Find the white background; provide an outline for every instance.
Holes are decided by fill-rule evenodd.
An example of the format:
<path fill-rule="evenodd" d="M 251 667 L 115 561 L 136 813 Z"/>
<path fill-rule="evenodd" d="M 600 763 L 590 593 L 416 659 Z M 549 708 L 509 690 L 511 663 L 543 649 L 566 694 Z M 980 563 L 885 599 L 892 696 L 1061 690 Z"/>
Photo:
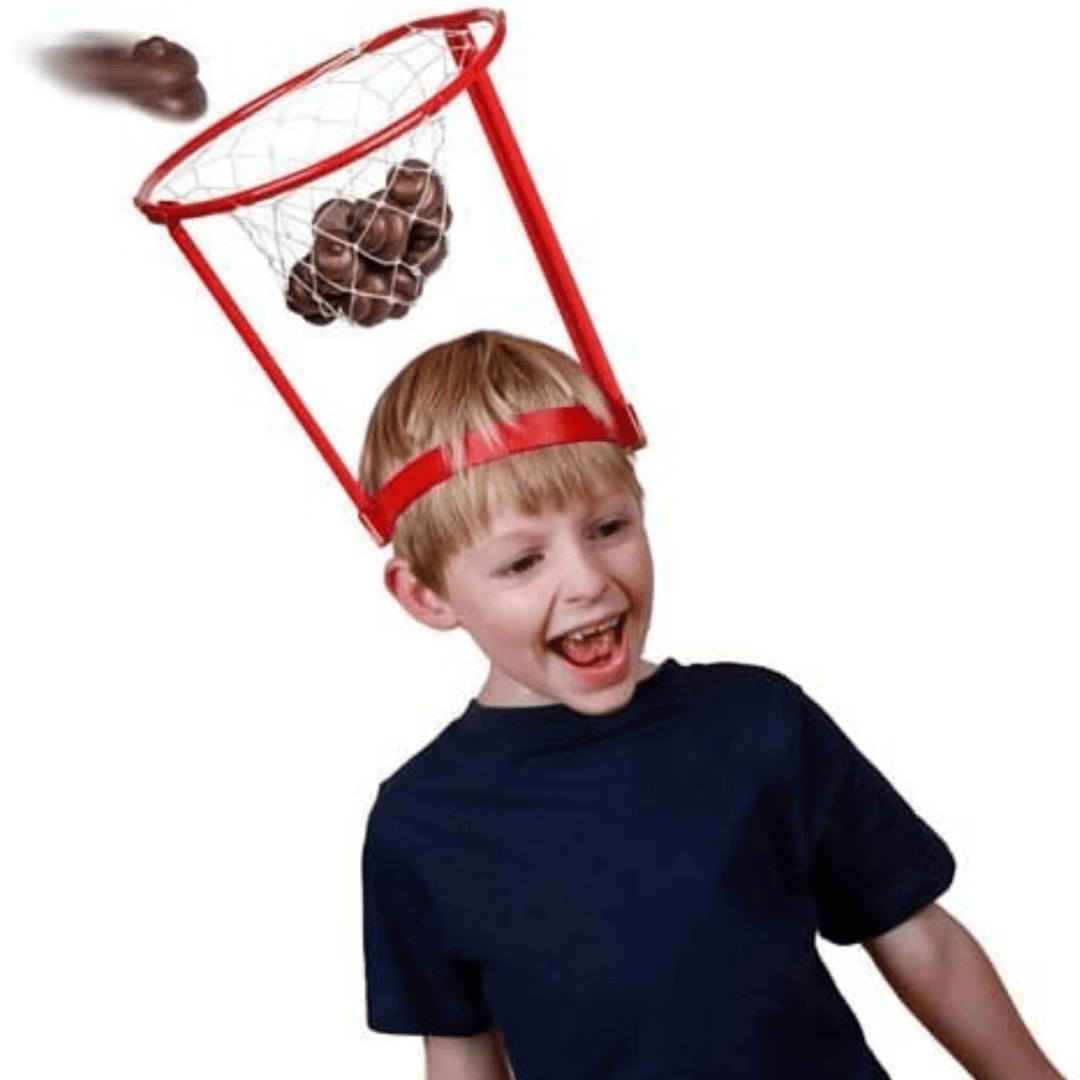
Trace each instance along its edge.
<path fill-rule="evenodd" d="M 1080 16 L 1069 2 L 662 4 L 631 18 L 624 4 L 507 0 L 509 36 L 492 74 L 621 382 L 651 440 L 639 458 L 659 576 L 650 658 L 739 659 L 779 667 L 815 695 L 953 847 L 960 869 L 945 903 L 983 942 L 1051 1059 L 1080 1076 L 1075 980 L 1080 955 L 1075 932 L 1080 525 L 1077 508 L 1080 251 Z M 107 1074 L 115 1079 L 420 1077 L 421 1040 L 370 1033 L 364 1024 L 360 867 L 364 823 L 379 782 L 455 717 L 484 674 L 470 642 L 411 625 L 380 588 L 382 560 L 328 471 L 165 233 L 136 212 L 131 197 L 148 170 L 196 129 L 55 89 L 28 64 L 27 50 L 74 29 L 164 33 L 196 51 L 215 117 L 312 62 L 430 9 L 414 2 L 257 4 L 40 1 L 4 14 L 6 346 L 0 366 L 2 677 L 0 684 L 0 1072 L 18 1080 Z M 459 107 L 447 165 L 455 221 L 454 253 L 411 318 L 379 330 L 313 329 L 282 313 L 275 281 L 240 267 L 258 325 L 284 329 L 288 366 L 327 409 L 344 457 L 352 463 L 375 392 L 420 347 L 477 325 L 566 340 L 466 108 Z M 955 1078 L 962 1073 L 897 1001 L 860 948 L 824 953 L 893 1076 Z M 325 387 L 346 353 L 354 370 L 340 394 Z"/>

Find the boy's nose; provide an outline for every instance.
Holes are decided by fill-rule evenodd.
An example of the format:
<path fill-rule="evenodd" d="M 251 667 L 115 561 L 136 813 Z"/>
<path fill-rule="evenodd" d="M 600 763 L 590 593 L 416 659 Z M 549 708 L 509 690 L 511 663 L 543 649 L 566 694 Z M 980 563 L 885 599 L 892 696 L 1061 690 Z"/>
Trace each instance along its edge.
<path fill-rule="evenodd" d="M 566 554 L 563 583 L 565 599 L 576 602 L 592 601 L 604 593 L 608 585 L 608 576 L 596 558 L 579 546 L 572 546 Z"/>

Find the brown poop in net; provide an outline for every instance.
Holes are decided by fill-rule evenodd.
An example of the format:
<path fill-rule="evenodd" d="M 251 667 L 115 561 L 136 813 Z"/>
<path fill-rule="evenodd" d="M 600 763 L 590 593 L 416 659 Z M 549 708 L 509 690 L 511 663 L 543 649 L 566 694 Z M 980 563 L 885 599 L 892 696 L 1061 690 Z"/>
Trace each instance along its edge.
<path fill-rule="evenodd" d="M 172 119 L 192 120 L 206 112 L 207 94 L 197 77 L 198 63 L 193 54 L 183 47 L 160 36 L 154 36 L 138 41 L 123 36 L 87 33 L 41 51 L 38 57 L 41 67 L 68 88 L 88 93 L 106 94 L 122 97 L 156 115 Z"/>
<path fill-rule="evenodd" d="M 340 315 L 361 326 L 374 326 L 388 318 L 403 318 L 422 291 L 424 280 L 441 265 L 447 254 L 446 232 L 453 217 L 440 176 L 425 162 L 412 158 L 390 168 L 385 188 L 355 201 L 334 197 L 318 207 L 313 216 L 313 242 L 311 251 L 292 267 L 286 291 L 286 306 L 314 325 L 326 325 Z"/>

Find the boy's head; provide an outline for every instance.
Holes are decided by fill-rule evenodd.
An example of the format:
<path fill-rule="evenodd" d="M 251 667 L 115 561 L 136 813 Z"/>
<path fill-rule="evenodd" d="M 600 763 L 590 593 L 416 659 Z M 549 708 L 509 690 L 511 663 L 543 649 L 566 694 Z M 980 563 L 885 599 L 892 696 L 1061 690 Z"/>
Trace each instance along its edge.
<path fill-rule="evenodd" d="M 497 424 L 534 410 L 581 403 L 606 424 L 612 423 L 604 396 L 578 364 L 563 353 L 540 342 L 495 331 L 478 331 L 428 349 L 404 368 L 381 394 L 369 422 L 360 464 L 360 485 L 374 492 L 403 465 L 430 447 L 449 444 L 456 462 L 462 459 L 461 443 L 467 431 L 491 432 Z M 642 496 L 629 453 L 611 442 L 581 442 L 519 454 L 457 473 L 412 504 L 398 518 L 392 539 L 394 553 L 404 559 L 423 584 L 440 593 L 446 562 L 490 527 L 492 510 L 505 507 L 531 515 L 615 488 L 628 491 L 640 502 Z"/>
<path fill-rule="evenodd" d="M 629 452 L 613 442 L 572 443 L 519 453 L 455 473 L 411 504 L 397 520 L 392 539 L 395 554 L 386 568 L 386 585 L 413 616 L 436 627 L 465 626 L 492 662 L 489 704 L 565 700 L 585 712 L 610 711 L 631 694 L 651 607 L 652 571 L 642 517 L 642 495 Z M 610 427 L 611 419 L 604 396 L 576 362 L 548 345 L 503 333 L 480 331 L 429 349 L 402 370 L 381 395 L 370 420 L 361 461 L 360 483 L 373 492 L 403 465 L 433 446 L 448 445 L 456 462 L 463 459 L 462 442 L 467 431 L 487 433 L 522 414 L 558 406 L 583 405 Z M 556 683 L 584 687 L 584 696 L 562 693 Z M 591 630 L 601 628 L 583 640 L 565 637 L 567 631 Z M 602 627 L 615 616 L 620 622 L 611 630 Z"/>

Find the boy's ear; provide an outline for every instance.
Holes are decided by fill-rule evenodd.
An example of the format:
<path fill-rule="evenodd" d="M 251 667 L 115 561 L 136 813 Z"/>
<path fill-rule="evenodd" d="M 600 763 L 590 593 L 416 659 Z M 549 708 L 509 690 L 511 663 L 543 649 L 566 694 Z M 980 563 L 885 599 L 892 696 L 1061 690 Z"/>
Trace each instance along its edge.
<path fill-rule="evenodd" d="M 458 619 L 447 601 L 437 593 L 419 581 L 406 561 L 399 556 L 393 556 L 384 569 L 384 585 L 412 617 L 435 629 L 452 629 L 459 625 Z"/>

